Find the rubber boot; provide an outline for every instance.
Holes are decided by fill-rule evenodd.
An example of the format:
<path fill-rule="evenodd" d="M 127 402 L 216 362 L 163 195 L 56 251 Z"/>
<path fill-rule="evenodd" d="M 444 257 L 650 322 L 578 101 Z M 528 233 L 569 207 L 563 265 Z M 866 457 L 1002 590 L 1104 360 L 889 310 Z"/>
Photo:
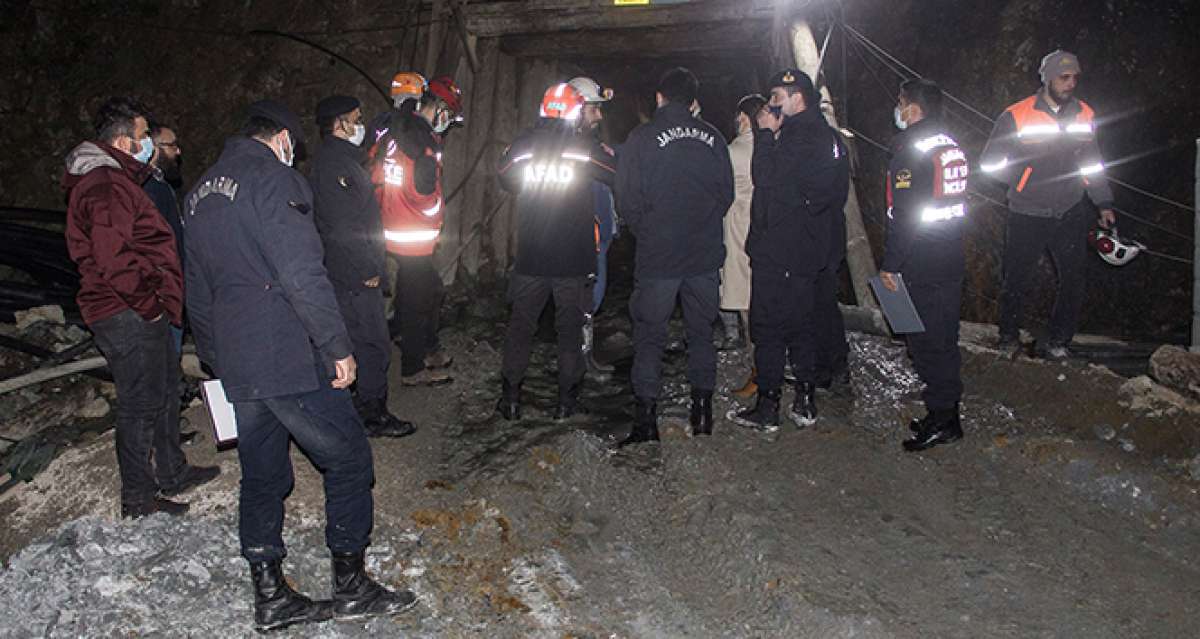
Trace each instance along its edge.
<path fill-rule="evenodd" d="M 297 624 L 317 622 L 329 620 L 333 615 L 333 604 L 328 601 L 314 601 L 307 597 L 294 591 L 283 577 L 280 560 L 250 563 L 251 576 L 254 593 L 254 613 L 255 627 L 260 633 Z"/>
<path fill-rule="evenodd" d="M 800 382 L 795 385 L 795 396 L 789 412 L 789 418 L 801 429 L 814 424 L 817 420 L 817 411 L 815 399 L 815 385 L 810 382 Z"/>
<path fill-rule="evenodd" d="M 365 571 L 363 551 L 351 553 L 332 553 L 333 573 L 333 615 L 339 619 L 349 620 L 400 613 L 416 605 L 416 596 L 409 590 L 392 591 L 375 582 Z"/>
<path fill-rule="evenodd" d="M 582 347 L 585 362 L 589 373 L 599 374 L 603 375 L 612 373 L 614 369 L 613 365 L 603 364 L 595 360 L 594 319 L 592 315 L 587 314 L 584 316 L 585 322 L 582 329 L 583 333 L 583 343 Z"/>
<path fill-rule="evenodd" d="M 657 427 L 656 401 L 652 399 L 636 398 L 635 421 L 630 433 L 627 437 L 618 443 L 616 447 L 621 448 L 629 445 L 652 441 L 660 441 L 659 433 Z"/>
<path fill-rule="evenodd" d="M 753 368 L 745 384 L 739 389 L 733 391 L 733 395 L 745 399 L 752 397 L 758 392 L 758 387 L 755 381 L 756 377 L 756 368 Z"/>
<path fill-rule="evenodd" d="M 503 418 L 508 421 L 521 420 L 520 391 L 521 384 L 512 384 L 506 379 L 502 379 L 502 392 L 497 404 L 497 410 Z"/>
<path fill-rule="evenodd" d="M 558 401 L 553 414 L 554 420 L 564 420 L 578 414 L 589 414 L 589 410 L 579 402 L 580 385 L 576 384 L 568 389 L 560 389 L 558 396 Z"/>
<path fill-rule="evenodd" d="M 755 406 L 751 409 L 739 412 L 730 412 L 727 416 L 736 423 L 745 427 L 764 432 L 776 432 L 779 428 L 779 406 L 782 392 L 778 389 L 759 392 Z"/>
<path fill-rule="evenodd" d="M 962 438 L 963 434 L 961 427 L 958 405 L 951 409 L 932 410 L 926 419 L 928 420 L 920 430 L 911 438 L 903 442 L 903 448 L 910 452 L 919 452 L 939 445 L 953 442 Z"/>
<path fill-rule="evenodd" d="M 713 429 L 712 401 L 713 391 L 709 390 L 693 389 L 691 393 L 691 408 L 689 420 L 694 435 L 698 436 L 702 435 L 711 436 Z"/>

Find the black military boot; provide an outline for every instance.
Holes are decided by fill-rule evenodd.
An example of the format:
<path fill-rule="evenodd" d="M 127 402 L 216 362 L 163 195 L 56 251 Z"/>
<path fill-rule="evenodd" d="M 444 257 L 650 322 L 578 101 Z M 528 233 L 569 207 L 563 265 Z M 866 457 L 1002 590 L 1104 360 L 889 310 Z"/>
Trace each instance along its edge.
<path fill-rule="evenodd" d="M 941 444 L 951 443 L 962 438 L 963 434 L 960 421 L 958 405 L 951 409 L 932 410 L 914 436 L 903 442 L 903 447 L 906 451 L 913 452 L 922 451 Z"/>
<path fill-rule="evenodd" d="M 352 620 L 374 616 L 396 614 L 409 609 L 416 604 L 416 597 L 411 591 L 403 590 L 394 592 L 377 583 L 366 573 L 364 565 L 364 551 L 350 553 L 332 553 L 333 575 L 333 615 L 339 619 Z"/>
<path fill-rule="evenodd" d="M 731 411 L 727 416 L 733 421 L 741 426 L 764 432 L 776 432 L 779 427 L 779 407 L 781 395 L 780 389 L 765 391 L 760 388 L 758 394 L 755 406 L 751 409 L 738 412 Z"/>
<path fill-rule="evenodd" d="M 636 398 L 635 421 L 629 435 L 617 444 L 618 448 L 633 444 L 651 441 L 659 441 L 660 439 L 657 427 L 656 401 L 652 399 Z"/>
<path fill-rule="evenodd" d="M 506 421 L 521 420 L 520 392 L 521 384 L 512 384 L 506 379 L 502 379 L 502 392 L 497 404 L 497 410 Z"/>
<path fill-rule="evenodd" d="M 567 389 L 559 391 L 558 401 L 552 417 L 556 420 L 564 420 L 578 414 L 588 414 L 589 412 L 579 399 L 580 385 L 576 384 Z"/>
<path fill-rule="evenodd" d="M 314 601 L 307 597 L 294 591 L 283 577 L 280 561 L 250 562 L 252 582 L 255 597 L 254 604 L 255 627 L 260 633 L 297 624 L 326 621 L 333 617 L 332 603 L 328 601 Z"/>
<path fill-rule="evenodd" d="M 797 426 L 802 429 L 813 424 L 817 421 L 817 410 L 815 400 L 815 385 L 810 382 L 800 382 L 795 385 L 795 396 L 789 412 L 789 417 Z"/>
<path fill-rule="evenodd" d="M 713 428 L 712 399 L 713 390 L 692 389 L 691 396 L 691 408 L 689 420 L 692 427 L 693 435 L 711 435 Z"/>

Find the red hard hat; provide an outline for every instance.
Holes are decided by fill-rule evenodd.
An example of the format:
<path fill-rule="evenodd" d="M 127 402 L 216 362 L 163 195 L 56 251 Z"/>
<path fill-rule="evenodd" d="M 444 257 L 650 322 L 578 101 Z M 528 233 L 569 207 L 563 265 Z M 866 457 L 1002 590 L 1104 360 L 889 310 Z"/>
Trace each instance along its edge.
<path fill-rule="evenodd" d="M 548 88 L 544 95 L 539 115 L 544 118 L 575 120 L 579 118 L 586 102 L 584 95 L 568 83 L 559 83 Z"/>
<path fill-rule="evenodd" d="M 462 92 L 450 76 L 440 76 L 429 81 L 428 86 L 428 91 L 443 102 L 452 112 L 456 116 L 462 115 L 463 109 Z"/>

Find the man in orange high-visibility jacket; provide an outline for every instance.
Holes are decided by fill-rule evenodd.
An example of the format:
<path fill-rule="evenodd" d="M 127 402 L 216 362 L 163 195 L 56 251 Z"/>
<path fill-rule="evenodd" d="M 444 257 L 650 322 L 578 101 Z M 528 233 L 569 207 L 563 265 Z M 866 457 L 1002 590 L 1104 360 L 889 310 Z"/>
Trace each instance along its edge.
<path fill-rule="evenodd" d="M 375 146 L 372 176 L 380 203 L 387 249 L 396 259 L 398 266 L 393 299 L 396 316 L 392 332 L 399 332 L 401 348 L 401 380 L 404 385 L 437 385 L 451 382 L 452 378 L 443 370 L 451 362 L 438 348 L 438 316 L 444 292 L 441 278 L 434 266 L 433 255 L 443 222 L 442 162 L 441 157 L 442 137 L 451 125 L 462 120 L 462 93 L 449 77 L 433 79 L 415 109 L 397 114 L 389 130 L 380 137 Z"/>
<path fill-rule="evenodd" d="M 1112 194 L 1096 140 L 1094 112 L 1087 104 L 1073 97 L 1081 71 L 1077 56 L 1059 49 L 1044 57 L 1040 69 L 1043 89 L 1008 108 L 998 119 L 980 160 L 982 172 L 1008 185 L 1009 215 L 1005 250 L 999 324 L 999 349 L 1014 357 L 1019 351 L 1019 324 L 1022 298 L 1030 275 L 1042 253 L 1049 249 L 1058 277 L 1056 301 L 1046 338 L 1038 342 L 1038 352 L 1047 358 L 1061 360 L 1071 356 L 1067 348 L 1076 330 L 1084 293 L 1086 237 L 1099 208 L 1099 224 L 1106 228 L 1115 223 Z"/>

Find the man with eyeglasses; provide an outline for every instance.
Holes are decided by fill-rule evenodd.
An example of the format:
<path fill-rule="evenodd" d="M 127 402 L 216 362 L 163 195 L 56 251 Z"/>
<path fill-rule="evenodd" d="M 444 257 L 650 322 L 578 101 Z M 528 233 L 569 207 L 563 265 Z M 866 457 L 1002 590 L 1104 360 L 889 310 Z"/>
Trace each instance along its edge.
<path fill-rule="evenodd" d="M 143 188 L 174 233 L 176 246 L 182 269 L 184 254 L 183 242 L 184 230 L 176 189 L 182 186 L 181 165 L 182 160 L 180 147 L 174 130 L 163 124 L 156 122 L 150 122 L 149 131 L 154 148 L 149 164 L 151 171 L 150 176 L 143 185 Z M 172 326 L 170 331 L 177 354 L 181 352 L 183 328 Z"/>

